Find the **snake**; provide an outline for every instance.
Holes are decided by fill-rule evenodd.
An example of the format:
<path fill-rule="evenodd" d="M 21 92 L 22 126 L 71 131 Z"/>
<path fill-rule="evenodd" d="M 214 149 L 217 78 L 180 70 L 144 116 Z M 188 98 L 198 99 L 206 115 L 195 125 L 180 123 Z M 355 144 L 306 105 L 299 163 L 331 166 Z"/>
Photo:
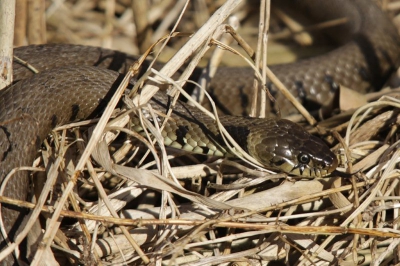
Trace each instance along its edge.
<path fill-rule="evenodd" d="M 14 55 L 34 66 L 40 73 L 34 74 L 23 64 L 15 61 L 13 67 L 15 84 L 0 92 L 0 182 L 14 168 L 31 165 L 42 142 L 53 128 L 66 123 L 98 116 L 122 79 L 122 75 L 137 57 L 120 52 L 97 47 L 62 44 L 46 44 L 14 48 Z M 341 84 L 364 93 L 379 88 L 398 64 L 400 39 L 395 28 L 385 14 L 370 1 L 359 0 L 292 1 L 303 7 L 304 13 L 318 21 L 344 17 L 349 21 L 343 25 L 336 27 L 331 34 L 344 44 L 327 54 L 289 64 L 273 66 L 272 70 L 293 94 L 306 106 L 323 106 L 331 99 Z M 253 79 L 252 69 L 247 68 L 221 67 L 210 84 L 209 91 L 221 109 L 230 114 L 220 116 L 220 122 L 241 147 L 265 167 L 304 177 L 325 177 L 337 168 L 338 160 L 322 140 L 310 134 L 296 123 L 281 118 L 253 118 L 242 116 L 248 112 L 248 99 Z M 165 145 L 198 153 L 221 156 L 231 152 L 224 142 L 218 126 L 213 119 L 193 107 L 178 101 L 162 132 Z M 26 201 L 29 186 L 28 173 L 18 170 L 7 183 L 4 196 Z M 26 212 L 21 208 L 4 204 L 1 209 L 4 225 L 10 239 L 14 239 Z M 272 109 L 279 105 L 284 115 L 293 113 L 295 109 L 276 89 L 274 84 L 267 82 L 266 86 L 277 100 Z M 153 109 L 164 114 L 172 107 L 170 98 L 160 92 L 149 101 Z M 131 116 L 133 127 L 138 131 L 143 130 L 137 118 Z M 11 265 L 16 261 L 10 256 L 5 260 L 6 265 Z M 0 235 L 0 248 L 4 248 L 6 243 Z M 163 120 L 165 116 L 158 116 L 156 120 Z"/>

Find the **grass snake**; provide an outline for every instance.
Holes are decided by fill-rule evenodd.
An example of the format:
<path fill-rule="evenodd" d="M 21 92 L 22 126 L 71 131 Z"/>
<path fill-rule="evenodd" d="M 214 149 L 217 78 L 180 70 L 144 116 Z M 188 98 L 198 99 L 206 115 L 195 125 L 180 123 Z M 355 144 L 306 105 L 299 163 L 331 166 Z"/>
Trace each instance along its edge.
<path fill-rule="evenodd" d="M 0 93 L 0 182 L 14 167 L 31 165 L 38 149 L 43 140 L 54 127 L 67 122 L 86 118 L 98 114 L 102 104 L 107 100 L 120 79 L 120 75 L 114 71 L 124 72 L 136 58 L 119 52 L 100 48 L 74 45 L 41 45 L 16 48 L 13 53 L 37 68 L 41 72 L 34 76 L 24 67 L 14 63 L 14 80 L 21 80 L 14 85 Z M 379 88 L 390 73 L 397 65 L 399 57 L 399 38 L 395 28 L 381 11 L 369 1 L 359 0 L 332 0 L 328 1 L 293 1 L 305 6 L 305 12 L 310 11 L 315 20 L 324 20 L 344 16 L 348 18 L 349 22 L 331 32 L 343 45 L 331 52 L 318 57 L 300 61 L 292 64 L 275 66 L 272 69 L 282 81 L 306 106 L 323 105 L 331 98 L 339 84 L 364 92 Z M 321 140 L 311 135 L 299 126 L 287 120 L 274 118 L 262 119 L 233 116 L 221 116 L 221 122 L 245 150 L 266 166 L 303 176 L 325 176 L 336 168 L 337 158 Z M 226 150 L 214 122 L 200 112 L 179 102 L 163 134 L 166 144 L 176 147 L 209 154 L 222 155 Z M 242 104 L 251 92 L 252 74 L 250 68 L 220 68 L 211 84 L 210 91 L 222 109 L 226 109 L 230 114 L 241 115 L 247 112 L 248 105 Z M 26 200 L 28 188 L 28 175 L 18 171 L 8 183 L 4 196 Z M 26 213 L 16 207 L 2 206 L 2 218 L 12 240 L 15 235 L 19 224 Z M 267 84 L 276 98 L 284 114 L 292 113 L 293 109 L 271 84 Z M 158 93 L 152 101 L 153 108 L 164 113 L 168 105 L 168 98 Z M 5 245 L 1 236 L 1 248 Z"/>

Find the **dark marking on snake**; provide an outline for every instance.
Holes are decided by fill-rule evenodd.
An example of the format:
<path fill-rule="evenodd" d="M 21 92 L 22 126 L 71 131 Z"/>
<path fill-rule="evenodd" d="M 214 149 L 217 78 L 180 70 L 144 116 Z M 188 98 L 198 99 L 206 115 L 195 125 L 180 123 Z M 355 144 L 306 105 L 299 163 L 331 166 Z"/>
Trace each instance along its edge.
<path fill-rule="evenodd" d="M 268 81 L 265 85 L 265 86 L 269 91 L 271 95 L 271 96 L 275 97 L 277 92 L 276 91 L 273 87 L 274 86 L 272 82 L 270 81 Z"/>
<path fill-rule="evenodd" d="M 202 148 L 204 154 L 208 154 L 210 152 L 210 148 L 206 146 L 202 146 L 201 148 Z"/>
<path fill-rule="evenodd" d="M 368 70 L 364 67 L 358 67 L 357 69 L 359 74 L 362 79 L 366 81 L 370 80 L 371 77 L 370 76 Z"/>
<path fill-rule="evenodd" d="M 80 105 L 78 104 L 73 104 L 71 107 L 71 112 L 70 121 L 73 121 L 77 119 L 78 117 L 78 116 L 80 109 Z"/>
<path fill-rule="evenodd" d="M 239 93 L 241 106 L 243 110 L 247 110 L 246 109 L 249 105 L 250 101 L 249 99 L 249 95 L 244 92 L 244 88 L 245 87 L 241 86 L 237 89 L 239 89 Z M 242 113 L 243 116 L 247 114 L 246 113 Z"/>
<path fill-rule="evenodd" d="M 339 89 L 339 85 L 335 82 L 333 77 L 330 75 L 325 75 L 324 77 L 324 81 L 328 83 L 330 87 L 330 91 L 334 93 L 335 92 Z"/>
<path fill-rule="evenodd" d="M 178 130 L 176 132 L 176 138 L 177 136 L 176 142 L 183 146 L 186 144 L 187 134 L 190 130 L 188 126 L 179 125 L 178 128 Z"/>
<path fill-rule="evenodd" d="M 58 123 L 58 120 L 57 115 L 53 114 L 51 117 L 51 125 L 52 127 L 56 127 Z"/>
<path fill-rule="evenodd" d="M 1 146 L 4 151 L 0 159 L 2 161 L 4 161 L 6 158 L 9 152 L 11 152 L 12 148 L 11 142 L 10 139 L 10 134 L 5 126 L 0 126 L 0 128 L 6 138 L 6 140 L 5 141 L 3 136 L 1 144 Z"/>
<path fill-rule="evenodd" d="M 296 90 L 298 94 L 298 97 L 303 100 L 306 99 L 307 94 L 302 81 L 298 80 L 297 80 L 295 81 L 294 82 L 294 83 Z"/>
<path fill-rule="evenodd" d="M 35 145 L 37 149 L 41 146 L 42 142 L 43 142 L 39 135 L 36 135 L 35 141 Z"/>

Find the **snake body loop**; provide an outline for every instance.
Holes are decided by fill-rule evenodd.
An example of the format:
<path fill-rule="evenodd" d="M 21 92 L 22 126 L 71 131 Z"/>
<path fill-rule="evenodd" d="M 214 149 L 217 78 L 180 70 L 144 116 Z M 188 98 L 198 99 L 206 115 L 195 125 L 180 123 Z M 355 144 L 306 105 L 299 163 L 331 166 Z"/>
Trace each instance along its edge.
<path fill-rule="evenodd" d="M 69 45 L 42 45 L 22 47 L 14 50 L 15 55 L 27 61 L 41 72 L 35 76 L 22 65 L 14 63 L 14 80 L 22 80 L 4 91 L 0 92 L 0 182 L 15 167 L 31 165 L 40 144 L 46 136 L 55 126 L 71 121 L 87 118 L 97 114 L 112 93 L 119 80 L 118 74 L 112 70 L 123 72 L 136 58 L 122 53 L 100 48 Z M 336 29 L 346 44 L 323 56 L 298 62 L 293 64 L 278 66 L 272 69 L 293 94 L 307 105 L 324 105 L 334 93 L 339 84 L 365 92 L 379 87 L 390 72 L 397 64 L 399 57 L 399 38 L 395 28 L 380 10 L 368 0 L 304 0 L 291 2 L 306 6 L 317 19 L 328 19 L 344 16 L 350 20 L 347 24 Z M 229 116 L 222 116 L 221 122 L 246 151 L 261 163 L 269 167 L 302 176 L 323 176 L 331 172 L 337 165 L 337 160 L 322 141 L 310 135 L 297 125 L 284 119 L 257 119 Z M 227 152 L 215 123 L 211 119 L 179 102 L 163 134 L 166 144 L 179 148 L 211 154 L 222 154 Z M 248 105 L 246 100 L 251 93 L 252 75 L 251 70 L 246 68 L 221 68 L 212 82 L 210 91 L 221 109 L 238 116 L 247 113 Z M 27 173 L 18 172 L 9 180 L 3 196 L 26 200 L 29 183 Z M 2 205 L 2 217 L 10 239 L 14 239 L 20 224 L 25 215 L 24 210 Z M 293 113 L 293 109 L 280 94 L 277 94 L 272 84 L 267 84 L 276 97 L 283 114 Z M 166 111 L 168 100 L 165 96 L 156 95 L 152 102 L 152 106 L 162 112 Z M 13 258 L 9 256 L 4 263 L 8 265 L 13 264 Z M 0 248 L 4 248 L 6 242 L 0 236 Z M 231 103 L 235 99 L 240 103 Z"/>

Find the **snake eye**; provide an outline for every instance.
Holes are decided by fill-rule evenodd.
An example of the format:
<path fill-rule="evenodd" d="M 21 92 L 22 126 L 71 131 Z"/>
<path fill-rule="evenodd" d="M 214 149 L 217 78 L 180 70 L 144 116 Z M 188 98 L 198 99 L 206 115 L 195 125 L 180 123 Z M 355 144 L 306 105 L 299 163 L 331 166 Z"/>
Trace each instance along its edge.
<path fill-rule="evenodd" d="M 310 157 L 309 155 L 304 153 L 300 153 L 297 158 L 299 162 L 303 164 L 307 164 L 309 163 L 311 158 Z"/>

